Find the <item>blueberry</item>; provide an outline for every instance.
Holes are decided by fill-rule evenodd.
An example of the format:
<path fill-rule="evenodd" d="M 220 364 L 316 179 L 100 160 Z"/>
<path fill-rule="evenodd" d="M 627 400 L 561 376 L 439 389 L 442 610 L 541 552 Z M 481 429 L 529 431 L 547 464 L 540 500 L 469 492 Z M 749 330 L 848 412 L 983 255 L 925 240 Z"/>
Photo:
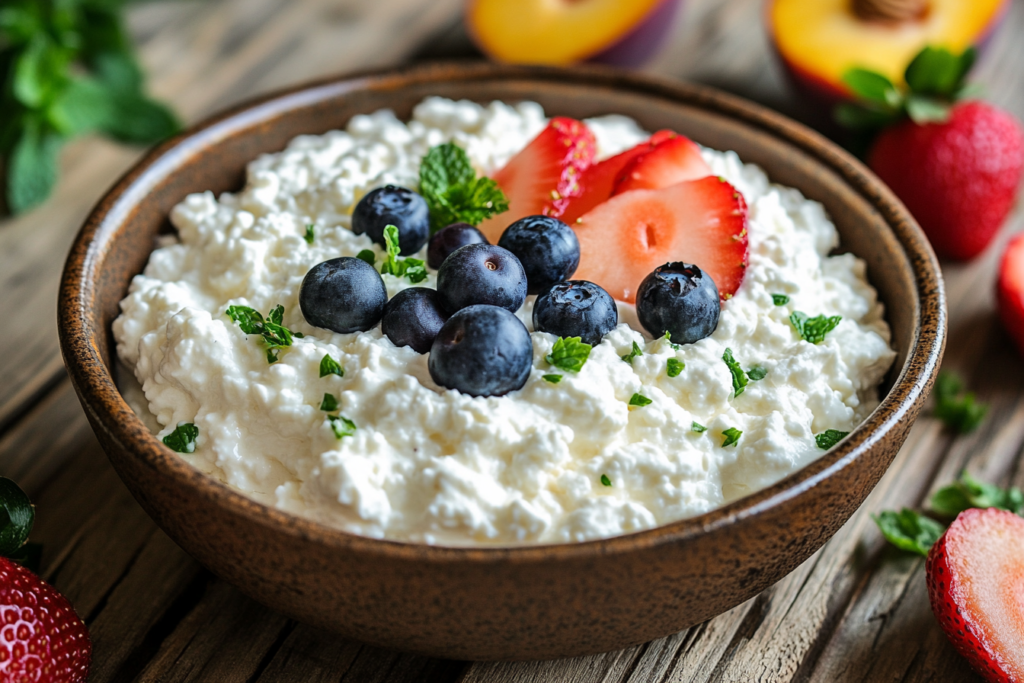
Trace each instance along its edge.
<path fill-rule="evenodd" d="M 643 280 L 638 289 L 636 299 L 636 310 L 641 324 L 654 337 L 660 337 L 669 332 L 674 343 L 693 343 L 711 335 L 717 327 L 721 308 L 718 289 L 712 278 L 695 265 L 678 262 L 672 262 L 657 268 Z"/>
<path fill-rule="evenodd" d="M 453 223 L 441 229 L 430 238 L 427 255 L 427 261 L 430 268 L 439 269 L 444 260 L 454 251 L 459 248 L 471 244 L 489 244 L 488 240 L 478 229 L 467 223 Z"/>
<path fill-rule="evenodd" d="M 515 254 L 522 264 L 527 276 L 529 294 L 540 294 L 549 287 L 572 276 L 580 262 L 580 246 L 573 229 L 558 219 L 540 215 L 524 217 L 511 224 L 504 232 L 497 244 Z"/>
<path fill-rule="evenodd" d="M 440 307 L 435 289 L 414 287 L 403 290 L 397 294 L 386 304 L 382 320 L 382 332 L 397 346 L 408 346 L 420 354 L 428 352 L 435 338 L 448 317 Z"/>
<path fill-rule="evenodd" d="M 599 344 L 603 336 L 617 325 L 618 321 L 617 309 L 613 298 L 601 287 L 591 282 L 579 280 L 557 283 L 536 299 L 533 311 L 533 323 L 536 330 L 550 333 L 562 337 L 580 337 L 583 342 L 592 345 Z"/>
<path fill-rule="evenodd" d="M 380 321 L 387 299 L 387 292 L 380 274 L 366 262 L 354 257 L 341 257 L 320 263 L 309 270 L 303 279 L 299 293 L 299 304 L 304 317 L 309 324 L 341 333 L 347 333 L 371 329 Z"/>
<path fill-rule="evenodd" d="M 429 211 L 425 200 L 418 194 L 405 188 L 388 185 L 370 192 L 359 201 L 352 215 L 352 231 L 357 234 L 366 234 L 378 245 L 385 247 L 384 230 L 387 225 L 395 225 L 399 233 L 400 254 L 405 255 L 413 254 L 420 250 L 429 237 Z"/>
<path fill-rule="evenodd" d="M 518 259 L 509 251 L 498 246 L 485 244 L 472 244 L 460 248 L 451 253 L 439 269 L 437 279 L 437 290 L 442 308 L 451 313 L 475 304 L 486 304 L 500 307 L 514 313 L 523 305 L 527 291 L 527 277 Z"/>
<path fill-rule="evenodd" d="M 442 327 L 431 348 L 428 363 L 430 375 L 437 384 L 473 396 L 500 396 L 522 388 L 530 374 L 533 355 L 531 338 L 525 326 L 516 316 L 502 308 L 489 305 L 473 305 L 458 311 Z"/>

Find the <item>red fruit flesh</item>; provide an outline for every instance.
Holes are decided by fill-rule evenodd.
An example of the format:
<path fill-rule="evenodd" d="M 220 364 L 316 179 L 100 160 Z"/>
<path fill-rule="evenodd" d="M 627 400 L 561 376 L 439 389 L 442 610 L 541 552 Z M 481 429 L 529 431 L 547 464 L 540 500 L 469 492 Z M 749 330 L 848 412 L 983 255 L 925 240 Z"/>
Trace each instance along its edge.
<path fill-rule="evenodd" d="M 1024 519 L 1007 511 L 991 508 L 967 510 L 960 514 L 943 536 L 930 550 L 926 567 L 929 595 L 933 610 L 947 636 L 955 647 L 987 681 L 1005 683 L 1024 681 Z"/>
<path fill-rule="evenodd" d="M 80 683 L 87 679 L 91 658 L 91 645 L 87 630 L 65 597 L 30 571 L 4 558 L 0 558 L 0 681 L 30 681 L 34 683 Z"/>
<path fill-rule="evenodd" d="M 613 194 L 618 194 L 637 189 L 658 189 L 711 175 L 712 171 L 703 159 L 698 146 L 686 137 L 676 136 L 661 142 L 645 153 L 637 156 L 625 167 L 614 188 Z"/>
<path fill-rule="evenodd" d="M 509 210 L 488 219 L 478 227 L 491 243 L 496 243 L 507 226 L 525 216 L 542 214 L 560 216 L 570 200 L 581 193 L 580 176 L 591 164 L 596 153 L 596 141 L 592 132 L 580 121 L 563 117 L 552 118 L 545 129 L 492 177 L 509 199 Z"/>
<path fill-rule="evenodd" d="M 634 158 L 651 150 L 662 141 L 679 135 L 667 129 L 654 133 L 648 140 L 618 154 L 592 165 L 584 171 L 580 179 L 581 190 L 578 195 L 569 199 L 558 218 L 571 225 L 580 217 L 609 198 L 612 194 L 616 183 L 625 168 Z"/>
<path fill-rule="evenodd" d="M 747 261 L 748 238 L 746 229 L 747 209 L 744 199 L 730 184 L 717 177 L 707 177 L 656 190 L 635 190 L 615 196 L 588 213 L 573 225 L 580 241 L 581 261 L 573 279 L 591 280 L 605 289 L 615 298 L 632 304 L 641 281 L 657 267 L 674 260 L 695 264 L 712 277 L 723 300 L 731 297 L 742 283 Z"/>
<path fill-rule="evenodd" d="M 1009 243 L 1002 258 L 997 286 L 997 297 L 999 312 L 1004 326 L 1016 343 L 1022 355 L 1024 355 L 1024 234 L 1015 236 Z"/>
<path fill-rule="evenodd" d="M 985 103 L 970 102 L 954 106 L 948 122 L 919 125 L 908 120 L 882 132 L 869 153 L 869 165 L 898 195 L 921 225 L 938 255 L 956 259 L 969 259 L 982 252 L 995 235 L 1012 207 L 1024 168 L 1024 132 L 1012 116 Z"/>

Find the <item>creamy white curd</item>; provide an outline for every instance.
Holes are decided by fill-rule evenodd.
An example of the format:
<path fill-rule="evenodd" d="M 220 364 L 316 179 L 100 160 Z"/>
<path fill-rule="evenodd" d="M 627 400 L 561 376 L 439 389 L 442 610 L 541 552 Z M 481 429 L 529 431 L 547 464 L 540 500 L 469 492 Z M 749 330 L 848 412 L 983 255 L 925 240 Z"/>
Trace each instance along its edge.
<path fill-rule="evenodd" d="M 454 139 L 485 175 L 499 168 L 545 126 L 545 114 L 536 103 L 480 105 L 429 97 L 405 124 L 388 111 L 352 118 L 346 130 L 296 138 L 284 151 L 251 162 L 244 191 L 215 197 L 211 192 L 189 195 L 170 215 L 179 236 L 154 251 L 144 273 L 135 278 L 113 327 L 120 359 L 136 376 L 145 395 L 137 411 L 153 416 L 161 438 L 185 421 L 200 429 L 194 453 L 180 455 L 197 469 L 264 503 L 366 536 L 444 544 L 511 544 L 579 541 L 628 533 L 699 514 L 769 485 L 822 455 L 814 436 L 829 429 L 850 431 L 878 405 L 877 387 L 894 359 L 882 306 L 866 279 L 864 262 L 850 254 L 829 256 L 839 237 L 821 205 L 770 181 L 759 167 L 743 164 L 735 153 L 704 150 L 708 164 L 743 193 L 750 208 L 750 256 L 744 284 L 724 306 L 714 335 L 678 349 L 643 334 L 629 305 L 620 305 L 620 324 L 593 351 L 579 375 L 555 370 L 545 360 L 556 338 L 533 331 L 534 367 L 524 388 L 503 397 L 475 398 L 436 386 L 427 371 L 427 356 L 394 346 L 377 328 L 366 333 L 338 334 L 306 324 L 298 305 L 298 290 L 305 273 L 318 262 L 371 249 L 382 259 L 382 249 L 349 229 L 351 211 L 365 192 L 388 183 L 417 188 L 419 159 L 433 146 Z M 224 313 L 229 305 L 246 305 L 265 313 L 283 304 L 285 326 L 304 334 L 271 365 L 259 337 L 246 335 Z M 648 137 L 630 118 L 608 116 L 586 121 L 597 137 L 600 158 L 624 150 Z M 817 346 L 802 340 L 787 318 L 793 311 L 842 316 L 842 322 Z M 745 370 L 757 365 L 768 372 L 737 397 L 722 353 L 728 347 Z M 338 439 L 320 406 L 325 393 L 337 396 L 340 413 L 357 424 L 354 434 Z M 345 376 L 320 377 L 319 364 L 326 353 L 341 363 Z M 390 296 L 412 283 L 384 275 Z M 651 398 L 651 405 L 631 409 L 627 403 L 635 392 Z M 644 352 L 630 364 L 620 359 L 636 341 Z M 738 443 L 723 448 L 724 430 L 742 430 Z M 678 377 L 667 376 L 670 357 L 686 363 Z M 532 296 L 519 314 L 531 329 Z M 550 372 L 566 375 L 557 385 L 541 378 Z M 787 305 L 775 306 L 772 293 L 790 297 Z M 308 224 L 315 225 L 312 245 L 303 238 Z M 434 271 L 419 286 L 434 286 Z"/>

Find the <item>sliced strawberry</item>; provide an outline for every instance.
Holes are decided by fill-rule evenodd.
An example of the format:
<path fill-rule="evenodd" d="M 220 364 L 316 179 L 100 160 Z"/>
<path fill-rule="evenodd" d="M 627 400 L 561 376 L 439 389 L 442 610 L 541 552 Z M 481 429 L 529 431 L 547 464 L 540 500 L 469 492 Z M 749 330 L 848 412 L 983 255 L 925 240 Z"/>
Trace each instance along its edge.
<path fill-rule="evenodd" d="M 697 145 L 684 136 L 676 135 L 661 141 L 645 153 L 634 157 L 623 169 L 615 184 L 613 195 L 637 189 L 658 189 L 711 175 L 712 171 L 703 158 Z"/>
<path fill-rule="evenodd" d="M 674 260 L 695 264 L 712 277 L 723 300 L 730 298 L 742 283 L 747 262 L 747 207 L 741 194 L 727 182 L 717 177 L 707 177 L 656 190 L 635 190 L 615 196 L 586 214 L 574 225 L 581 247 L 581 264 L 572 278 L 592 281 L 606 289 L 614 298 L 631 303 L 642 280 L 657 267 Z"/>
<path fill-rule="evenodd" d="M 556 216 L 561 214 L 570 198 L 579 194 L 581 190 L 579 180 L 582 173 L 591 164 L 596 153 L 596 139 L 584 123 L 570 118 L 556 117 L 532 141 L 492 177 L 507 196 L 510 207 L 508 211 L 492 217 L 478 227 L 492 243 L 496 243 L 507 226 L 525 216 L 541 214 Z"/>
<path fill-rule="evenodd" d="M 570 198 L 561 214 L 552 214 L 571 225 L 580 217 L 598 205 L 611 197 L 616 183 L 621 176 L 623 170 L 635 157 L 650 151 L 660 142 L 679 135 L 669 130 L 662 130 L 655 133 L 647 140 L 629 149 L 595 164 L 586 169 L 580 179 L 581 192 L 577 196 Z"/>
<path fill-rule="evenodd" d="M 967 510 L 961 513 L 929 552 L 926 567 L 929 595 L 933 611 L 950 641 L 986 681 L 1005 683 L 1024 680 L 1024 519 L 1008 511 L 990 508 Z"/>
<path fill-rule="evenodd" d="M 1024 352 L 1024 235 L 1018 235 L 1009 242 L 1001 262 L 997 287 L 997 296 L 999 312 L 1004 326 L 1014 340 L 1022 355 Z"/>

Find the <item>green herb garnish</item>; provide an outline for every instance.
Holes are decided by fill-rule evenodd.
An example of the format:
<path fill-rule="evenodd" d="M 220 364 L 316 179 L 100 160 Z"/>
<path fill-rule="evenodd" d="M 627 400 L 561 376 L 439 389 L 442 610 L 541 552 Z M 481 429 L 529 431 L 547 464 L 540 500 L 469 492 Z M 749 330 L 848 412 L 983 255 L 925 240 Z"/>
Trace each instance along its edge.
<path fill-rule="evenodd" d="M 680 345 L 671 342 L 671 332 L 666 331 L 664 336 L 664 340 L 668 343 L 673 350 L 679 350 Z"/>
<path fill-rule="evenodd" d="M 944 533 L 945 528 L 942 524 L 911 509 L 905 508 L 901 511 L 884 511 L 872 517 L 885 538 L 894 545 L 904 550 L 927 556 L 929 549 Z"/>
<path fill-rule="evenodd" d="M 981 482 L 975 479 L 965 469 L 957 482 L 939 489 L 931 498 L 930 505 L 932 510 L 943 516 L 954 517 L 964 510 L 972 508 L 999 508 L 1020 515 L 1024 512 L 1024 493 L 1017 486 L 1005 489 L 998 486 Z"/>
<path fill-rule="evenodd" d="M 355 423 L 351 420 L 341 415 L 328 415 L 327 418 L 336 437 L 339 440 L 346 436 L 350 436 L 354 434 L 357 428 Z"/>
<path fill-rule="evenodd" d="M 308 224 L 305 228 L 304 240 L 309 244 L 312 245 L 314 241 L 315 237 L 315 226 L 312 224 Z"/>
<path fill-rule="evenodd" d="M 359 252 L 355 257 L 362 260 L 372 266 L 374 266 L 376 261 L 376 255 L 372 250 L 368 249 L 364 249 Z"/>
<path fill-rule="evenodd" d="M 639 393 L 634 393 L 630 399 L 628 405 L 631 407 L 644 407 L 651 404 L 653 400 Z"/>
<path fill-rule="evenodd" d="M 610 487 L 613 485 L 610 479 L 606 474 L 602 474 L 600 480 L 600 481 L 603 486 Z"/>
<path fill-rule="evenodd" d="M 293 335 L 290 330 L 282 325 L 284 310 L 283 306 L 279 305 L 272 309 L 265 320 L 259 312 L 247 306 L 229 306 L 226 313 L 241 329 L 247 335 L 261 335 L 266 346 L 267 361 L 271 364 L 279 360 L 279 353 L 281 349 L 292 345 Z"/>
<path fill-rule="evenodd" d="M 563 376 L 558 374 L 546 374 L 541 377 L 546 381 L 553 384 L 557 384 L 561 381 Z"/>
<path fill-rule="evenodd" d="M 949 372 L 940 372 L 935 385 L 935 406 L 933 415 L 943 421 L 948 428 L 955 432 L 962 434 L 974 431 L 982 422 L 989 408 L 985 404 L 977 403 L 973 392 L 965 392 L 963 384 L 957 376 Z"/>
<path fill-rule="evenodd" d="M 336 375 L 339 377 L 344 377 L 344 370 L 340 364 L 332 358 L 329 354 L 325 354 L 320 363 L 319 370 L 319 374 L 320 378 L 330 375 Z"/>
<path fill-rule="evenodd" d="M 743 393 L 748 383 L 748 379 L 746 374 L 740 365 L 734 358 L 731 349 L 727 348 L 722 357 L 723 360 L 729 369 L 732 376 L 732 382 L 735 398 Z"/>
<path fill-rule="evenodd" d="M 832 429 L 829 429 L 815 436 L 815 441 L 818 448 L 826 451 L 830 449 L 834 446 L 850 433 Z"/>
<path fill-rule="evenodd" d="M 10 479 L 0 477 L 0 557 L 13 557 L 26 543 L 34 522 L 34 509 L 27 495 Z"/>
<path fill-rule="evenodd" d="M 775 306 L 783 306 L 789 303 L 790 297 L 786 295 L 782 294 L 772 294 L 771 296 Z"/>
<path fill-rule="evenodd" d="M 194 453 L 196 445 L 196 440 L 199 434 L 198 428 L 192 423 L 180 422 L 172 432 L 163 438 L 163 443 L 172 450 L 179 453 Z"/>
<path fill-rule="evenodd" d="M 451 223 L 464 222 L 476 226 L 488 217 L 508 210 L 509 205 L 506 196 L 492 179 L 485 177 L 478 178 L 465 151 L 456 144 L 450 142 L 431 148 L 421 161 L 420 170 L 420 193 L 428 203 L 432 234 Z"/>
<path fill-rule="evenodd" d="M 763 379 L 767 374 L 767 370 L 760 366 L 754 366 L 749 369 L 746 374 L 750 380 L 755 381 L 759 381 Z"/>
<path fill-rule="evenodd" d="M 812 318 L 799 311 L 794 311 L 789 317 L 791 323 L 802 339 L 813 344 L 818 344 L 823 341 L 827 333 L 833 330 L 841 320 L 841 316 L 835 316 L 827 317 L 823 315 L 819 315 Z"/>
<path fill-rule="evenodd" d="M 560 337 L 555 343 L 550 354 L 546 356 L 547 363 L 564 371 L 579 372 L 586 362 L 592 349 L 591 345 L 582 342 L 580 337 L 574 337 L 564 338 Z"/>
<path fill-rule="evenodd" d="M 384 230 L 384 237 L 386 245 L 386 257 L 380 268 L 381 274 L 389 274 L 399 277 L 406 277 L 415 284 L 427 278 L 427 273 L 424 262 L 418 259 L 412 258 L 399 259 L 398 256 L 400 252 L 398 227 L 391 225 L 387 225 Z"/>
<path fill-rule="evenodd" d="M 643 352 L 641 348 L 637 343 L 638 342 L 632 341 L 632 347 L 629 353 L 622 355 L 621 358 L 623 361 L 631 364 L 634 358 L 639 356 L 643 356 Z"/>
<path fill-rule="evenodd" d="M 691 432 L 698 433 L 704 433 L 707 429 L 705 426 L 693 421 L 691 425 Z"/>
<path fill-rule="evenodd" d="M 685 363 L 675 358 L 669 358 L 667 361 L 667 375 L 673 378 L 679 376 L 685 367 Z"/>
<path fill-rule="evenodd" d="M 333 395 L 329 393 L 325 393 L 320 406 L 320 411 L 331 412 L 337 410 L 339 406 L 338 399 Z"/>
<path fill-rule="evenodd" d="M 743 432 L 735 428 L 730 428 L 723 431 L 722 434 L 725 438 L 722 444 L 722 447 L 727 447 L 736 444 L 739 440 Z"/>

